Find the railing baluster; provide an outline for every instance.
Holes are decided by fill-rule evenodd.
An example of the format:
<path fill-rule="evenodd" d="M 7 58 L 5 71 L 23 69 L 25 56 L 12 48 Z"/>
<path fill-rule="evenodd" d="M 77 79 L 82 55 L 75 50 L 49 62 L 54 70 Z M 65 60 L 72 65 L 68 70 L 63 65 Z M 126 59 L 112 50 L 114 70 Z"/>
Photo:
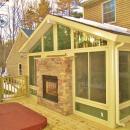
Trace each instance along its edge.
<path fill-rule="evenodd" d="M 27 76 L 20 76 L 16 77 L 0 77 L 0 101 L 2 101 L 4 99 L 17 97 L 27 95 L 28 93 L 28 83 Z"/>

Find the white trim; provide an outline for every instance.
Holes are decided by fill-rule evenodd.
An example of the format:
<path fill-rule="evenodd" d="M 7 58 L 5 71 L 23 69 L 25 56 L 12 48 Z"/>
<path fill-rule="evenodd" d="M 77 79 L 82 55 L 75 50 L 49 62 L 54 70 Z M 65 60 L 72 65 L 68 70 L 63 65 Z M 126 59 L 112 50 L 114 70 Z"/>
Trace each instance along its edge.
<path fill-rule="evenodd" d="M 126 107 L 130 107 L 130 100 L 128 101 L 122 103 L 121 102 L 119 106 L 120 110 L 126 108 Z"/>
<path fill-rule="evenodd" d="M 116 87 L 116 123 L 121 126 L 125 126 L 125 124 L 123 123 L 121 123 L 120 118 L 120 109 L 119 96 L 119 49 L 117 49 L 125 44 L 123 43 L 121 43 L 117 45 L 115 49 L 115 62 L 116 60 L 115 65 L 115 71 L 116 85 L 115 83 Z"/>
<path fill-rule="evenodd" d="M 44 36 L 42 36 L 41 41 L 41 48 L 43 49 L 41 49 L 43 53 L 44 49 Z"/>
<path fill-rule="evenodd" d="M 80 103 L 83 104 L 97 108 L 105 110 L 108 110 L 109 106 L 106 104 L 105 104 L 91 100 L 78 97 L 74 98 L 77 99 L 75 101 Z"/>
<path fill-rule="evenodd" d="M 56 51 L 58 50 L 58 37 L 57 34 L 58 36 L 57 31 L 57 24 L 54 24 L 53 27 L 53 50 Z"/>
<path fill-rule="evenodd" d="M 103 8 L 104 4 L 108 3 L 109 2 L 113 0 L 108 0 L 106 1 L 101 4 L 101 8 L 102 12 L 101 15 L 102 13 L 102 23 L 106 23 L 104 21 L 104 14 L 106 14 L 110 12 L 105 13 L 103 12 Z M 115 4 L 115 20 L 110 22 L 106 22 L 111 24 L 113 23 L 116 23 L 116 0 L 114 0 Z M 113 12 L 112 10 L 111 12 Z"/>

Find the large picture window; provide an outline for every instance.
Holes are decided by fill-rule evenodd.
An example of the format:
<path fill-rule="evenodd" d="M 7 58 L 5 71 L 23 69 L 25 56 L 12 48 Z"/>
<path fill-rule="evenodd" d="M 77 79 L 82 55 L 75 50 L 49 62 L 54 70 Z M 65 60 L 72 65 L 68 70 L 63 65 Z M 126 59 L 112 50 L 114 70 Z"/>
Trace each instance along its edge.
<path fill-rule="evenodd" d="M 89 52 L 76 54 L 76 96 L 81 98 L 88 99 L 94 101 L 96 101 L 102 103 L 106 103 L 106 56 L 105 51 L 100 51 L 102 52 Z"/>
<path fill-rule="evenodd" d="M 115 0 L 108 0 L 107 2 L 103 3 L 103 23 L 115 22 L 116 17 L 115 14 L 115 4 L 116 4 Z"/>

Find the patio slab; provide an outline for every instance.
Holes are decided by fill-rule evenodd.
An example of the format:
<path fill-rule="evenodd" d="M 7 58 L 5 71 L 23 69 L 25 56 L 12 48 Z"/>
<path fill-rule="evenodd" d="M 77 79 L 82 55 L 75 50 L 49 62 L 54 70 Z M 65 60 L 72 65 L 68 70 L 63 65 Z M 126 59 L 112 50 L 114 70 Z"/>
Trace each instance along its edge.
<path fill-rule="evenodd" d="M 37 112 L 38 112 L 46 117 L 47 117 L 48 123 L 47 127 L 43 130 L 130 130 L 130 121 L 125 128 L 121 127 L 114 129 L 109 128 L 100 124 L 94 122 L 86 119 L 74 114 L 67 116 L 62 115 L 47 108 L 38 104 L 37 105 L 37 100 L 35 96 L 29 96 L 31 97 L 27 97 L 16 99 L 11 100 L 12 103 L 12 101 L 15 102 L 13 101 L 20 103 L 33 110 Z"/>

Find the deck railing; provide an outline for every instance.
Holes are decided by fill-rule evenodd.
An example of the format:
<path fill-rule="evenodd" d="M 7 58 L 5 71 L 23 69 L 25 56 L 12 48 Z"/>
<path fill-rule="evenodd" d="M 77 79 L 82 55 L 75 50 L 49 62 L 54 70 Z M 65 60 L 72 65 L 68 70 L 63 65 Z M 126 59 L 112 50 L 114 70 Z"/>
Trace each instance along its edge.
<path fill-rule="evenodd" d="M 11 98 L 19 97 L 22 96 L 27 95 L 28 91 L 28 85 L 27 80 L 28 82 L 27 77 L 28 76 L 18 76 L 16 77 L 0 77 L 0 101 Z"/>

